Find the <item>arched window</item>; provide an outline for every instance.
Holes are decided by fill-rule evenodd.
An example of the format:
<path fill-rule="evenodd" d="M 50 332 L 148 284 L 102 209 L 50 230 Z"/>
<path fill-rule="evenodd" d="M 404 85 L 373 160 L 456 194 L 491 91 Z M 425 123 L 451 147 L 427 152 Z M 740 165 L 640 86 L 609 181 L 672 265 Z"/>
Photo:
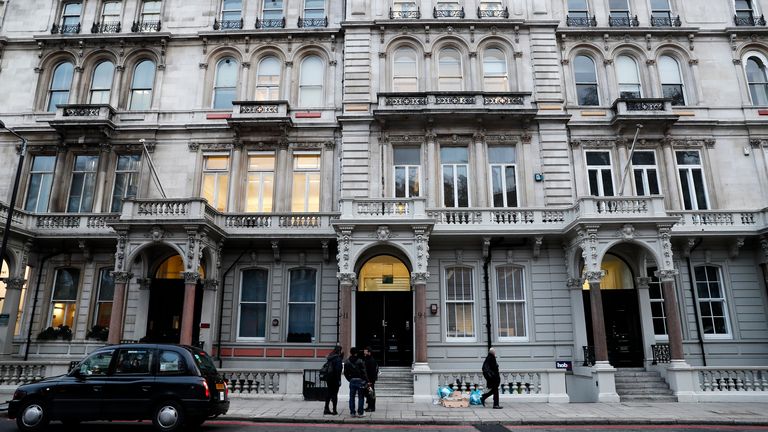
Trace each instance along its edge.
<path fill-rule="evenodd" d="M 438 90 L 443 91 L 459 91 L 463 90 L 461 54 L 456 48 L 445 48 L 440 51 L 438 63 Z"/>
<path fill-rule="evenodd" d="M 232 102 L 236 96 L 238 73 L 238 62 L 230 56 L 221 60 L 217 63 L 216 70 L 212 104 L 214 109 L 227 109 L 232 107 Z"/>
<path fill-rule="evenodd" d="M 686 105 L 684 86 L 680 69 L 679 64 L 674 58 L 665 55 L 659 57 L 658 64 L 659 75 L 662 88 L 663 97 L 672 99 L 672 105 L 677 106 Z"/>
<path fill-rule="evenodd" d="M 89 103 L 94 104 L 108 104 L 110 99 L 110 95 L 113 77 L 114 67 L 113 63 L 109 61 L 103 61 L 95 68 L 92 76 L 90 92 Z"/>
<path fill-rule="evenodd" d="M 746 74 L 753 106 L 754 105 L 763 106 L 768 104 L 768 76 L 766 73 L 766 66 L 763 58 L 755 56 L 751 56 L 747 59 L 746 66 Z"/>
<path fill-rule="evenodd" d="M 484 51 L 483 59 L 483 82 L 484 90 L 490 92 L 498 92 L 509 91 L 509 85 L 506 56 L 503 51 L 497 48 L 491 48 Z"/>
<path fill-rule="evenodd" d="M 596 70 L 594 61 L 589 56 L 579 55 L 574 59 L 574 76 L 577 92 L 578 105 L 587 106 L 593 106 L 600 105 Z"/>
<path fill-rule="evenodd" d="M 70 89 L 72 81 L 74 68 L 72 64 L 73 63 L 65 62 L 56 66 L 54 70 L 50 85 L 47 109 L 48 112 L 54 112 L 58 104 L 67 104 L 69 97 Z"/>
<path fill-rule="evenodd" d="M 149 60 L 143 60 L 136 65 L 134 72 L 132 81 L 129 108 L 131 110 L 146 110 L 150 108 L 151 104 L 152 95 L 155 71 L 155 66 L 153 62 Z"/>
<path fill-rule="evenodd" d="M 392 89 L 396 92 L 414 92 L 418 91 L 418 69 L 416 52 L 413 48 L 407 47 L 402 47 L 395 50 L 393 57 L 393 78 Z"/>
<path fill-rule="evenodd" d="M 642 93 L 640 79 L 637 64 L 634 59 L 625 55 L 623 55 L 616 58 L 616 67 L 620 96 L 622 98 L 638 98 L 642 97 Z"/>
<path fill-rule="evenodd" d="M 259 63 L 257 71 L 257 79 L 256 100 L 275 100 L 280 99 L 280 90 L 281 68 L 280 62 L 275 56 L 270 56 L 262 59 Z"/>
<path fill-rule="evenodd" d="M 305 107 L 314 106 L 323 106 L 323 93 L 324 71 L 323 62 L 320 57 L 312 55 L 307 57 L 302 60 L 300 70 L 299 101 L 298 99 L 299 106 Z"/>

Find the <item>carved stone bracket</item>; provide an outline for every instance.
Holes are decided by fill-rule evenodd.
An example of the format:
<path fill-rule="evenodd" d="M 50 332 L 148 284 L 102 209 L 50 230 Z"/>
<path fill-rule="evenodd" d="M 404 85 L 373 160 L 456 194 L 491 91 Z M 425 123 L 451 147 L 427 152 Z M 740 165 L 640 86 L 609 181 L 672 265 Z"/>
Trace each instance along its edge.
<path fill-rule="evenodd" d="M 583 283 L 580 279 L 576 278 L 568 278 L 566 281 L 566 287 L 570 290 L 582 290 L 583 288 Z"/>
<path fill-rule="evenodd" d="M 415 269 L 419 272 L 425 272 L 427 268 L 427 263 L 429 259 L 429 227 L 425 226 L 414 226 L 413 228 L 416 246 L 416 264 Z"/>
<path fill-rule="evenodd" d="M 673 268 L 673 254 L 671 242 L 671 233 L 672 225 L 662 225 L 658 227 L 659 238 L 661 246 L 661 252 L 663 261 L 661 264 L 663 268 Z"/>
<path fill-rule="evenodd" d="M 354 227 L 353 225 L 343 225 L 338 227 L 339 231 L 337 237 L 338 244 L 337 251 L 337 261 L 339 266 L 339 270 L 341 273 L 345 273 L 349 272 L 350 268 L 351 238 Z"/>
<path fill-rule="evenodd" d="M 323 259 L 325 263 L 328 263 L 330 259 L 329 250 L 329 240 L 321 240 L 322 253 Z"/>
<path fill-rule="evenodd" d="M 543 236 L 537 236 L 535 237 L 534 238 L 533 247 L 533 251 L 532 251 L 534 259 L 538 259 L 540 254 L 541 247 L 543 243 Z"/>
<path fill-rule="evenodd" d="M 203 289 L 207 291 L 216 291 L 218 287 L 218 281 L 213 279 L 207 279 L 203 280 Z"/>
<path fill-rule="evenodd" d="M 182 273 L 185 284 L 196 283 L 200 277 L 200 274 L 196 272 L 184 272 Z"/>
<path fill-rule="evenodd" d="M 690 257 L 691 250 L 692 250 L 696 243 L 696 238 L 687 238 L 686 243 L 683 248 L 683 249 L 682 253 L 684 257 Z"/>
<path fill-rule="evenodd" d="M 674 281 L 676 276 L 680 273 L 675 269 L 667 269 L 665 270 L 658 270 L 653 274 L 662 282 L 667 282 Z"/>
<path fill-rule="evenodd" d="M 421 284 L 426 284 L 429 277 L 430 277 L 430 273 L 428 272 L 415 272 L 411 274 L 411 283 L 412 285 Z"/>
<path fill-rule="evenodd" d="M 650 277 L 636 277 L 635 280 L 636 280 L 637 288 L 640 289 L 649 289 L 650 284 L 652 280 Z"/>
<path fill-rule="evenodd" d="M 585 272 L 584 276 L 586 281 L 591 284 L 596 283 L 600 283 L 601 281 L 605 276 L 606 272 L 604 270 L 601 270 L 597 271 L 589 271 Z"/>
<path fill-rule="evenodd" d="M 133 276 L 133 274 L 129 272 L 121 271 L 113 271 L 115 272 L 111 272 L 111 274 L 116 284 L 117 283 L 128 283 Z"/>
<path fill-rule="evenodd" d="M 482 242 L 482 252 L 483 258 L 487 259 L 489 255 L 490 251 L 489 252 L 491 239 L 490 237 L 483 237 Z"/>
<path fill-rule="evenodd" d="M 141 290 L 149 290 L 151 287 L 152 282 L 152 278 L 137 278 L 136 281 L 139 286 L 140 291 Z"/>
<path fill-rule="evenodd" d="M 737 237 L 732 243 L 729 251 L 729 255 L 731 258 L 735 258 L 738 256 L 740 248 L 744 246 L 745 242 L 745 238 L 743 237 Z"/>
<path fill-rule="evenodd" d="M 599 226 L 593 225 L 588 225 L 578 229 L 577 232 L 579 239 L 579 244 L 582 250 L 582 254 L 585 263 L 585 267 L 588 271 L 595 272 L 601 271 L 597 260 L 598 252 L 598 240 L 597 235 Z"/>
<path fill-rule="evenodd" d="M 273 240 L 269 243 L 271 243 L 272 253 L 273 251 L 273 257 L 275 262 L 279 262 L 280 261 L 280 257 L 279 240 Z"/>

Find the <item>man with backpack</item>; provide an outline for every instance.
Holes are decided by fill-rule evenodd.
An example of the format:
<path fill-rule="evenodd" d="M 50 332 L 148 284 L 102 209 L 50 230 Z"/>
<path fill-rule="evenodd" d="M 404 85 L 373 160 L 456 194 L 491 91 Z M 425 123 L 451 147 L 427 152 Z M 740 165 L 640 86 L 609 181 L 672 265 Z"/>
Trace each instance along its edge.
<path fill-rule="evenodd" d="M 366 392 L 367 406 L 365 410 L 367 412 L 375 412 L 376 401 L 375 390 L 375 383 L 378 377 L 379 367 L 375 359 L 372 354 L 370 347 L 366 347 L 364 350 L 364 360 L 368 382 L 368 388 Z"/>
<path fill-rule="evenodd" d="M 355 346 L 350 349 L 350 357 L 344 363 L 344 375 L 349 382 L 350 396 L 349 402 L 350 414 L 353 417 L 364 417 L 364 398 L 368 379 L 364 361 L 358 357 L 358 350 Z M 357 410 L 355 408 L 355 397 L 358 401 Z"/>
<path fill-rule="evenodd" d="M 326 361 L 320 371 L 320 379 L 326 381 L 327 389 L 325 400 L 324 415 L 337 415 L 338 392 L 341 384 L 342 366 L 343 368 L 342 357 L 342 347 L 337 345 L 332 352 L 328 354 Z M 329 405 L 332 402 L 332 412 Z"/>

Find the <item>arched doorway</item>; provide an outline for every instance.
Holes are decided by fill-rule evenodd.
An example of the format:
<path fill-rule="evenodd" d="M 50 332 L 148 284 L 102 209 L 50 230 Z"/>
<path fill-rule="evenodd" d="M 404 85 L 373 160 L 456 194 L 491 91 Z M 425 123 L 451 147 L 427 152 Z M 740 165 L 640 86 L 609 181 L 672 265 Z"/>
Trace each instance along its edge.
<path fill-rule="evenodd" d="M 643 338 L 637 292 L 634 283 L 635 278 L 631 269 L 624 260 L 613 254 L 606 254 L 601 263 L 601 268 L 605 273 L 600 286 L 602 300 L 608 359 L 611 365 L 615 367 L 643 367 Z M 592 314 L 589 293 L 589 284 L 585 282 L 583 290 L 583 300 L 586 322 L 592 322 Z M 594 346 L 594 340 L 591 326 L 587 326 L 588 345 Z"/>
<path fill-rule="evenodd" d="M 390 255 L 378 255 L 368 260 L 361 268 L 358 279 L 359 283 L 356 295 L 356 345 L 361 348 L 368 346 L 380 366 L 410 366 L 413 362 L 413 298 L 410 281 L 410 271 L 400 259 Z"/>
<path fill-rule="evenodd" d="M 178 255 L 174 255 L 161 262 L 154 272 L 150 288 L 150 293 L 145 341 L 163 343 L 180 343 L 185 287 L 183 276 L 185 270 L 182 258 Z M 198 283 L 196 289 L 195 298 L 192 341 L 195 345 L 199 340 L 199 325 L 202 308 L 202 286 Z M 202 265 L 198 270 L 201 279 L 204 278 L 204 269 Z"/>

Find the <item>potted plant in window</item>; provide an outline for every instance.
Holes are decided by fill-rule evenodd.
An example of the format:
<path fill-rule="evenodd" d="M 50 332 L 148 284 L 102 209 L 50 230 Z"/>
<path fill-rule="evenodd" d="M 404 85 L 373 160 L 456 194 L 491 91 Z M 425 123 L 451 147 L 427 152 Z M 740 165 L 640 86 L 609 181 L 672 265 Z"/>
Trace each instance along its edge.
<path fill-rule="evenodd" d="M 86 338 L 91 339 L 102 341 L 108 340 L 109 328 L 105 326 L 95 325 L 86 333 Z"/>
<path fill-rule="evenodd" d="M 37 335 L 37 340 L 55 340 L 59 339 L 68 341 L 72 340 L 73 335 L 72 331 L 70 327 L 65 325 L 60 325 L 56 327 L 49 327 L 42 331 Z"/>

